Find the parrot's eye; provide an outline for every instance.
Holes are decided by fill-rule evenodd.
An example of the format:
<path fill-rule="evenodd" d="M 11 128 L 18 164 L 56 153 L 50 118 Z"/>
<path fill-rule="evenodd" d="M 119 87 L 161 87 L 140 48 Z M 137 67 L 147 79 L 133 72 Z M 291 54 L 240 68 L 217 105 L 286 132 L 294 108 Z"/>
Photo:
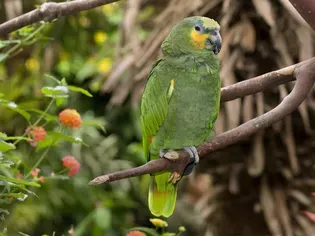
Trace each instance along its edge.
<path fill-rule="evenodd" d="M 195 26 L 195 30 L 199 32 L 201 30 L 199 26 Z"/>

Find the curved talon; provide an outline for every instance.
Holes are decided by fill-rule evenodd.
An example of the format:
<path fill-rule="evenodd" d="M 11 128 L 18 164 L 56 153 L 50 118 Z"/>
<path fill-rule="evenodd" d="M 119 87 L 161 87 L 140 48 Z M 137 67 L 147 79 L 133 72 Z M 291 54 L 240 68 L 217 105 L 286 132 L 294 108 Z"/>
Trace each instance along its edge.
<path fill-rule="evenodd" d="M 181 175 L 179 173 L 175 172 L 173 172 L 170 177 L 169 176 L 168 182 L 170 182 L 174 184 L 175 184 L 181 179 Z"/>
<path fill-rule="evenodd" d="M 188 175 L 192 172 L 194 167 L 199 161 L 199 156 L 197 150 L 194 146 L 190 146 L 192 147 L 184 147 L 183 149 L 189 153 L 191 159 L 193 159 L 193 161 L 188 164 L 185 169 L 183 175 Z"/>

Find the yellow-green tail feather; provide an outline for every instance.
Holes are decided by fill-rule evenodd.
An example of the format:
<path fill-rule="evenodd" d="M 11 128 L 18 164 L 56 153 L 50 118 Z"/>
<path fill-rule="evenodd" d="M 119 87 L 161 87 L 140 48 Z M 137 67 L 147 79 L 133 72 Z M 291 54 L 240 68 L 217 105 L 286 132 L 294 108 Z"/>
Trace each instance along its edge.
<path fill-rule="evenodd" d="M 168 183 L 169 176 L 170 178 L 170 173 L 162 173 L 164 174 L 154 175 L 156 176 L 151 176 L 149 192 L 149 208 L 152 214 L 156 216 L 160 216 L 169 217 L 174 211 L 176 202 L 177 192 L 177 184 L 175 185 L 169 182 Z"/>

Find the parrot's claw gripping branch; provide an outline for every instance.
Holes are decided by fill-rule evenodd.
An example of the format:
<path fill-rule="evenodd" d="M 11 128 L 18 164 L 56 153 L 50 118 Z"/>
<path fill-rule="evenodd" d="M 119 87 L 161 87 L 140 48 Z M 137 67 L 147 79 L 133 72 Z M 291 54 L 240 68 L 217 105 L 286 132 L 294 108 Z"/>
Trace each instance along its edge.
<path fill-rule="evenodd" d="M 221 89 L 221 102 L 227 102 L 251 94 L 257 93 L 265 90 L 265 89 L 287 83 L 296 79 L 297 81 L 291 93 L 276 107 L 270 111 L 243 124 L 233 129 L 216 136 L 209 142 L 204 143 L 197 148 L 198 154 L 200 158 L 206 157 L 209 153 L 240 141 L 261 130 L 279 121 L 292 112 L 303 102 L 313 86 L 315 78 L 315 57 L 306 61 L 275 71 L 244 81 L 225 87 Z M 185 151 L 180 151 L 178 160 L 172 161 L 165 158 L 159 158 L 151 161 L 141 166 L 113 173 L 106 175 L 100 176 L 91 181 L 90 184 L 95 185 L 141 175 L 150 174 L 167 171 L 181 175 L 183 174 L 187 166 L 191 161 L 190 155 Z"/>
<path fill-rule="evenodd" d="M 194 161 L 194 164 L 197 164 L 199 161 L 199 157 L 198 152 L 196 148 L 197 147 L 192 146 L 193 147 L 184 147 L 184 150 L 188 152 L 190 156 Z"/>

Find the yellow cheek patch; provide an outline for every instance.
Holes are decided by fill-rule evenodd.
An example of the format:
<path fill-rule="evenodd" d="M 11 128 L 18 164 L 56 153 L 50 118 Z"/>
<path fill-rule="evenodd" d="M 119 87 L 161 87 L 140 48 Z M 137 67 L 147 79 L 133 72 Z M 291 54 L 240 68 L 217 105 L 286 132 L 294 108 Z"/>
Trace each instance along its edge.
<path fill-rule="evenodd" d="M 192 30 L 191 35 L 192 42 L 194 46 L 200 49 L 204 49 L 205 47 L 205 41 L 209 35 L 207 34 L 200 34 L 194 30 Z"/>

